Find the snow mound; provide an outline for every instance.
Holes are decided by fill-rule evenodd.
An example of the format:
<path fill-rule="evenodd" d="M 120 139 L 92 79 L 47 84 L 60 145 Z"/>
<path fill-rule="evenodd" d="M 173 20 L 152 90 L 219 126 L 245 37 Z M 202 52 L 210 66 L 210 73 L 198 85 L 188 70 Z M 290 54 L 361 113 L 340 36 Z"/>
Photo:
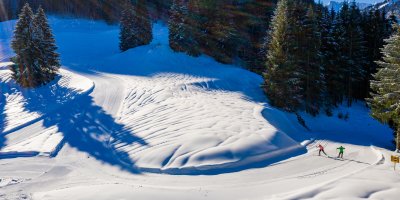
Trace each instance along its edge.
<path fill-rule="evenodd" d="M 195 58 L 179 53 L 175 53 L 168 47 L 168 30 L 163 24 L 154 24 L 154 41 L 149 45 L 136 48 L 123 53 L 119 53 L 104 59 L 93 65 L 98 67 L 94 70 L 121 75 L 127 87 L 126 93 L 119 117 L 119 122 L 123 124 L 129 132 L 143 141 L 139 143 L 127 144 L 123 141 L 117 140 L 111 142 L 120 151 L 128 152 L 129 156 L 140 169 L 154 172 L 177 173 L 195 173 L 199 170 L 213 170 L 221 168 L 239 168 L 280 156 L 302 149 L 301 145 L 269 123 L 262 115 L 266 99 L 260 87 L 262 80 L 260 76 L 243 69 L 234 66 L 221 64 L 206 56 Z M 290 121 L 280 121 L 282 126 L 290 126 Z"/>

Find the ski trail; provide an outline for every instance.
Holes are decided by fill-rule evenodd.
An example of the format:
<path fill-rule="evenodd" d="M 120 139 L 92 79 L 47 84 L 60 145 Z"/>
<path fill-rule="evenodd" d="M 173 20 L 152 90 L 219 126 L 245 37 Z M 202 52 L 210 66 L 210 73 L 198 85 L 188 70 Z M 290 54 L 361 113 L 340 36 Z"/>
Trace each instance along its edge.
<path fill-rule="evenodd" d="M 276 198 L 281 199 L 279 198 L 286 199 L 296 199 L 305 198 L 301 196 L 303 196 L 314 193 L 316 193 L 312 191 L 316 191 L 320 188 L 338 181 L 366 170 L 374 166 L 374 165 L 378 165 L 381 160 L 384 159 L 383 154 L 372 146 L 370 146 L 371 151 L 376 155 L 376 159 L 374 163 L 369 164 L 364 167 L 360 167 L 357 169 L 351 172 L 344 173 L 338 177 L 314 186 L 309 186 L 311 187 L 304 188 L 286 193 L 277 195 L 272 197 Z"/>

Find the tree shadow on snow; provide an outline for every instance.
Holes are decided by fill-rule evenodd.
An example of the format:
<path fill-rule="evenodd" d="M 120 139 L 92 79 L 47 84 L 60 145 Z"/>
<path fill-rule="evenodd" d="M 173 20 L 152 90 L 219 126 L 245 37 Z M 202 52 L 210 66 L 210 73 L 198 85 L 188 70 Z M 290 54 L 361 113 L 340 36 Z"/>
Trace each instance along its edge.
<path fill-rule="evenodd" d="M 114 118 L 108 114 L 100 107 L 95 104 L 92 97 L 87 94 L 77 94 L 77 92 L 57 85 L 58 80 L 55 80 L 53 83 L 38 89 L 29 91 L 22 93 L 28 102 L 24 108 L 30 112 L 37 112 L 44 115 L 43 124 L 46 128 L 56 126 L 60 132 L 64 135 L 64 142 L 80 151 L 88 153 L 92 157 L 98 160 L 111 165 L 118 166 L 122 169 L 135 173 L 139 173 L 134 162 L 130 159 L 129 154 L 121 149 L 116 147 L 116 144 L 129 144 L 138 143 L 142 145 L 148 145 L 144 140 L 136 136 L 122 125 L 116 122 Z"/>

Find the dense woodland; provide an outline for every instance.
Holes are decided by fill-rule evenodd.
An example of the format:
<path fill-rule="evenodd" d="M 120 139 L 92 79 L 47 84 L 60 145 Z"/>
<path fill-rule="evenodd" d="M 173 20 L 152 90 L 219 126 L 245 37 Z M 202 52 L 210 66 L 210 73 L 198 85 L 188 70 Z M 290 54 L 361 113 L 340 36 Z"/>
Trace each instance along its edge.
<path fill-rule="evenodd" d="M 0 10 L 5 13 L 0 15 L 0 21 L 3 21 L 17 18 L 20 11 L 25 4 L 25 3 L 29 3 L 32 9 L 36 10 L 40 5 L 45 9 L 47 13 L 62 16 L 77 17 L 104 20 L 110 23 L 116 23 L 120 19 L 126 0 L 0 0 Z M 151 14 L 154 19 L 158 19 L 165 18 L 168 14 L 168 10 L 171 0 L 147 0 L 146 4 L 151 11 Z"/>
<path fill-rule="evenodd" d="M 381 51 L 385 44 L 385 40 L 395 33 L 388 42 L 397 42 L 398 27 L 392 26 L 398 22 L 394 16 L 387 18 L 387 14 L 379 10 L 361 11 L 354 2 L 345 2 L 339 12 L 335 12 L 312 0 L 282 0 L 278 2 L 261 0 L 227 0 L 223 1 L 201 0 L 173 0 L 169 1 L 149 0 L 101 0 L 39 0 L 31 2 L 34 8 L 42 5 L 51 14 L 104 20 L 110 23 L 120 23 L 121 28 L 120 39 L 120 50 L 124 51 L 150 43 L 152 39 L 152 21 L 161 20 L 167 24 L 170 32 L 169 43 L 172 50 L 194 56 L 205 54 L 222 63 L 242 65 L 250 70 L 263 75 L 265 82 L 262 86 L 272 105 L 290 112 L 305 111 L 313 116 L 322 112 L 332 116 L 332 109 L 343 103 L 351 106 L 354 101 L 367 99 L 373 111 L 373 116 L 382 122 L 391 124 L 394 128 L 399 127 L 400 121 L 396 120 L 400 114 L 397 108 L 392 107 L 399 98 L 395 95 L 394 99 L 387 100 L 383 96 L 391 92 L 383 89 L 388 84 L 392 87 L 398 83 L 383 83 L 388 76 L 378 67 L 386 67 L 397 60 L 388 55 L 394 48 L 388 45 Z M 0 15 L 5 19 L 15 17 L 16 12 L 25 1 L 15 1 L 5 0 L 1 6 L 3 10 L 10 10 L 7 15 Z M 53 77 L 50 72 L 50 77 L 36 83 L 29 83 L 17 79 L 22 85 L 33 86 L 45 83 Z M 27 61 L 17 56 L 15 61 L 19 64 Z M 58 66 L 58 60 L 48 66 Z M 386 114 L 391 108 L 395 110 L 390 115 Z M 378 62 L 384 55 L 386 60 Z M 20 47 L 13 44 L 15 51 Z M 57 48 L 51 46 L 52 52 Z M 34 55 L 34 51 L 26 55 Z M 25 7 L 22 12 L 28 12 Z M 50 38 L 50 44 L 55 42 Z M 17 70 L 13 74 L 19 74 Z"/>
<path fill-rule="evenodd" d="M 341 10 L 337 13 L 311 1 L 297 1 L 281 0 L 273 17 L 270 31 L 267 35 L 267 50 L 264 76 L 265 80 L 264 88 L 271 101 L 271 103 L 288 111 L 294 112 L 298 110 L 304 110 L 311 114 L 315 115 L 324 109 L 329 116 L 331 108 L 345 102 L 349 107 L 354 101 L 367 99 L 371 90 L 369 83 L 373 75 L 378 70 L 375 61 L 379 60 L 382 56 L 380 49 L 384 44 L 384 40 L 390 36 L 393 30 L 391 25 L 395 22 L 394 18 L 389 19 L 385 18 L 386 13 L 379 11 L 362 12 L 354 2 L 344 4 Z"/>
<path fill-rule="evenodd" d="M 367 102 L 372 109 L 372 116 L 382 122 L 390 125 L 395 130 L 396 146 L 400 150 L 400 82 L 398 78 L 400 69 L 399 61 L 400 56 L 399 30 L 395 16 L 387 17 L 386 13 L 379 10 L 361 11 L 354 1 L 350 3 L 346 2 L 338 13 L 323 6 L 307 0 L 292 1 L 288 0 L 280 0 L 272 19 L 266 42 L 266 58 L 264 76 L 265 82 L 263 87 L 272 104 L 290 112 L 305 111 L 313 115 L 317 115 L 323 110 L 328 115 L 332 115 L 332 108 L 344 103 L 351 106 L 354 101 L 367 99 Z"/>

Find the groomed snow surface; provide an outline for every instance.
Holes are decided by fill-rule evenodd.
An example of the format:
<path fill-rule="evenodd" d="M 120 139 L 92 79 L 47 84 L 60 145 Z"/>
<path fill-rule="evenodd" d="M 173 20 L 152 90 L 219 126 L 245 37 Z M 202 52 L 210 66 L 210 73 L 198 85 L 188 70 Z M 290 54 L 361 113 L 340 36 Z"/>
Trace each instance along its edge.
<path fill-rule="evenodd" d="M 52 17 L 50 21 L 54 31 L 61 56 L 63 67 L 58 77 L 48 85 L 35 89 L 22 89 L 13 81 L 7 68 L 9 57 L 13 55 L 9 46 L 15 21 L 0 22 L 0 76 L 1 82 L 0 115 L 0 199 L 237 199 L 360 198 L 393 199 L 400 194 L 400 174 L 391 170 L 390 155 L 391 130 L 371 118 L 362 101 L 349 108 L 340 106 L 331 118 L 323 115 L 315 118 L 302 113 L 311 132 L 300 126 L 295 115 L 286 113 L 269 106 L 261 88 L 262 77 L 236 66 L 219 64 L 209 57 L 203 56 L 196 58 L 173 52 L 168 46 L 168 29 L 161 23 L 154 24 L 154 39 L 151 44 L 120 53 L 118 49 L 118 26 L 108 25 L 102 22 L 76 19 L 64 19 Z M 323 144 L 331 157 L 318 157 L 315 147 L 319 143 Z M 346 147 L 345 159 L 335 159 L 336 149 L 340 144 Z M 339 113 L 350 116 L 347 121 L 337 117 Z"/>

